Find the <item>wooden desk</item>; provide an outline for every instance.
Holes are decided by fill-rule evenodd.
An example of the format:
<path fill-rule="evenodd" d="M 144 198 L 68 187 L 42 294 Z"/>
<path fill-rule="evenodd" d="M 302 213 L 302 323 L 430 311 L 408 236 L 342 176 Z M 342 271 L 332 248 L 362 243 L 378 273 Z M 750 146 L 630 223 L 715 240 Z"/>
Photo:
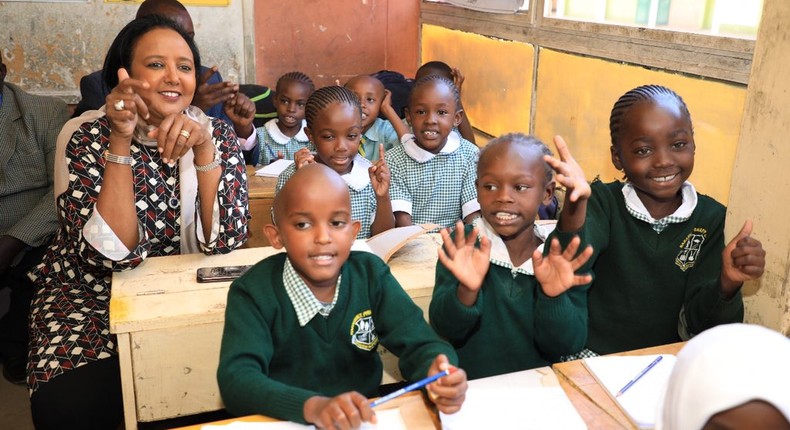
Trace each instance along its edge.
<path fill-rule="evenodd" d="M 554 364 L 552 368 L 558 376 L 562 386 L 576 408 L 581 414 L 590 429 L 625 428 L 629 429 L 634 428 L 620 409 L 590 373 L 580 360 Z M 612 355 L 640 355 L 663 354 L 677 354 L 686 342 L 680 342 L 672 344 L 619 353 Z M 588 417 L 592 420 L 587 421 Z"/>
<path fill-rule="evenodd" d="M 134 270 L 114 273 L 110 306 L 110 330 L 117 335 L 123 392 L 126 430 L 135 430 L 138 421 L 146 422 L 223 409 L 216 378 L 225 307 L 229 282 L 200 284 L 196 282 L 196 269 L 200 267 L 229 265 L 252 264 L 278 251 L 270 247 L 241 249 L 224 255 L 207 256 L 196 254 L 149 258 Z M 433 287 L 435 266 L 440 238 L 435 234 L 420 236 L 405 245 L 389 262 L 393 275 L 426 314 Z M 383 351 L 382 356 L 385 368 L 384 383 L 400 380 L 395 357 Z"/>
<path fill-rule="evenodd" d="M 435 408 L 425 398 L 420 391 L 405 394 L 398 398 L 392 400 L 378 407 L 377 410 L 384 410 L 400 408 L 402 417 L 404 421 L 409 429 L 426 430 L 437 430 L 441 428 L 438 415 Z M 190 426 L 180 428 L 175 430 L 201 430 L 202 426 L 207 425 L 224 425 L 236 422 L 275 422 L 279 420 L 261 415 L 255 415 Z"/>
<path fill-rule="evenodd" d="M 267 224 L 271 223 L 271 210 L 275 193 L 277 178 L 255 176 L 255 168 L 252 166 L 247 166 L 247 172 L 249 196 L 249 209 L 252 216 L 248 228 L 249 239 L 245 244 L 246 248 L 255 247 L 261 247 L 270 245 L 263 232 L 263 226 Z"/>

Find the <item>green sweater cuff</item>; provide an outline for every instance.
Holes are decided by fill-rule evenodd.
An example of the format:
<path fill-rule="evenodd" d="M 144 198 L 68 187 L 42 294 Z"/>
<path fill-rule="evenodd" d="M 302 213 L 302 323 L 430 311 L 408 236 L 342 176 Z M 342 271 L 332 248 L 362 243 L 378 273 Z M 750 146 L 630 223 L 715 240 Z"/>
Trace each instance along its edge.
<path fill-rule="evenodd" d="M 282 411 L 283 418 L 293 422 L 306 423 L 304 416 L 304 403 L 311 397 L 316 396 L 320 396 L 320 394 L 300 389 L 294 389 L 290 390 L 284 390 L 278 395 L 274 401 L 272 410 Z"/>

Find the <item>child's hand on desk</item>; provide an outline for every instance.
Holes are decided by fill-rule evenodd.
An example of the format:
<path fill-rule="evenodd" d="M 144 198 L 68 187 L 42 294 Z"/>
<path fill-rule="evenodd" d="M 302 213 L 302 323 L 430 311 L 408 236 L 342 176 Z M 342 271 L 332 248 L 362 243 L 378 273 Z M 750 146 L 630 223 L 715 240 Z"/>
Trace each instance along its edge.
<path fill-rule="evenodd" d="M 376 423 L 376 418 L 368 399 L 358 392 L 347 392 L 331 398 L 316 396 L 310 398 L 304 403 L 303 412 L 306 421 L 313 424 L 322 429 L 335 430 L 345 430 L 359 428 L 365 422 Z"/>
<path fill-rule="evenodd" d="M 568 190 L 567 196 L 571 202 L 576 202 L 582 199 L 587 199 L 591 194 L 591 188 L 585 177 L 583 170 L 573 157 L 567 145 L 560 136 L 555 136 L 554 141 L 560 160 L 548 155 L 544 155 L 544 160 L 557 172 L 556 181 Z"/>
<path fill-rule="evenodd" d="M 559 240 L 552 238 L 549 254 L 544 258 L 540 250 L 536 249 L 532 256 L 535 275 L 545 295 L 549 297 L 556 297 L 574 286 L 590 283 L 592 279 L 591 274 L 576 275 L 575 271 L 589 260 L 593 252 L 592 246 L 587 246 L 578 256 L 574 257 L 580 245 L 580 238 L 576 235 L 565 249 L 561 252 Z"/>
<path fill-rule="evenodd" d="M 385 150 L 383 144 L 379 144 L 379 149 L 380 159 L 369 168 L 369 175 L 372 186 L 377 197 L 383 197 L 388 195 L 389 193 L 391 174 L 389 169 L 385 161 Z"/>
<path fill-rule="evenodd" d="M 465 398 L 465 394 L 467 389 L 467 379 L 465 370 L 457 368 L 448 375 L 442 377 L 435 382 L 427 386 L 427 392 L 429 397 L 436 406 L 438 410 L 446 414 L 451 414 L 460 410 Z M 436 357 L 428 371 L 428 377 L 452 367 L 445 355 L 441 354 Z"/>
<path fill-rule="evenodd" d="M 760 241 L 750 236 L 753 225 L 752 220 L 747 220 L 738 234 L 729 243 L 722 252 L 723 261 L 721 278 L 722 288 L 722 294 L 727 298 L 731 298 L 741 286 L 744 281 L 756 279 L 763 274 L 765 263 L 765 254 Z"/>
<path fill-rule="evenodd" d="M 296 170 L 308 164 L 314 163 L 315 161 L 314 155 L 306 148 L 302 148 L 297 151 L 294 155 Z"/>
<path fill-rule="evenodd" d="M 441 262 L 459 281 L 458 298 L 465 306 L 471 306 L 476 302 L 477 296 L 489 267 L 489 259 L 491 243 L 487 237 L 482 237 L 479 249 L 475 245 L 478 235 L 477 228 L 473 229 L 467 237 L 464 231 L 464 224 L 459 221 L 456 225 L 455 238 L 453 242 L 448 229 L 442 229 L 440 233 L 445 246 L 439 248 L 438 257 Z"/>

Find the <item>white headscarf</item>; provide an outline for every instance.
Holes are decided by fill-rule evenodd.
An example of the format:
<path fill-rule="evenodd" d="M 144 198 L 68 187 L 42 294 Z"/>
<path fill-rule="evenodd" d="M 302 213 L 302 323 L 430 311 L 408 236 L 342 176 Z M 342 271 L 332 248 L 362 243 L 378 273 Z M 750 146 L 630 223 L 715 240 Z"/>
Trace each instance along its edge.
<path fill-rule="evenodd" d="M 761 326 L 745 324 L 729 324 L 712 328 L 692 338 L 680 352 L 666 388 L 666 393 L 657 413 L 656 430 L 699 430 L 716 414 L 755 400 L 762 400 L 774 406 L 790 421 L 790 339 L 777 332 Z"/>

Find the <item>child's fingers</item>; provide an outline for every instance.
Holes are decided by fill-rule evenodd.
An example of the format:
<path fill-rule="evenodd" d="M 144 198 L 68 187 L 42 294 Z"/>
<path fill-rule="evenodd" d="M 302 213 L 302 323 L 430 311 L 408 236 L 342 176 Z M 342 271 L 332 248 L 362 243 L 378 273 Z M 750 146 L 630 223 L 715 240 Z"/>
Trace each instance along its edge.
<path fill-rule="evenodd" d="M 594 249 L 591 245 L 587 245 L 583 251 L 575 258 L 571 261 L 572 265 L 572 269 L 575 271 L 587 263 L 593 254 Z"/>
<path fill-rule="evenodd" d="M 489 238 L 485 236 L 484 235 L 481 239 L 480 244 L 480 252 L 487 256 L 490 255 L 490 251 L 492 244 Z M 475 231 L 475 237 L 477 236 L 476 229 Z"/>
<path fill-rule="evenodd" d="M 456 225 L 455 234 L 455 245 L 457 249 L 463 247 L 466 242 L 466 237 L 462 221 L 457 221 Z"/>
<path fill-rule="evenodd" d="M 381 163 L 385 163 L 385 151 L 384 146 L 383 144 L 379 144 L 379 156 L 380 154 L 379 160 Z"/>
<path fill-rule="evenodd" d="M 566 143 L 562 137 L 557 134 L 554 138 L 554 142 L 561 160 L 566 161 L 570 160 L 573 158 L 571 155 Z"/>
<path fill-rule="evenodd" d="M 214 65 L 203 73 L 200 77 L 200 79 L 199 84 L 203 84 L 207 82 L 218 70 L 217 66 L 215 65 Z"/>
<path fill-rule="evenodd" d="M 572 286 L 575 286 L 588 284 L 592 282 L 592 275 L 588 274 L 585 274 L 581 275 L 574 275 L 573 281 L 572 282 Z"/>
<path fill-rule="evenodd" d="M 444 246 L 439 248 L 440 256 L 441 258 L 441 254 L 446 254 L 450 259 L 454 258 L 455 253 L 457 249 L 456 245 L 449 233 L 449 229 L 445 228 L 440 230 L 440 235 L 442 238 Z"/>

